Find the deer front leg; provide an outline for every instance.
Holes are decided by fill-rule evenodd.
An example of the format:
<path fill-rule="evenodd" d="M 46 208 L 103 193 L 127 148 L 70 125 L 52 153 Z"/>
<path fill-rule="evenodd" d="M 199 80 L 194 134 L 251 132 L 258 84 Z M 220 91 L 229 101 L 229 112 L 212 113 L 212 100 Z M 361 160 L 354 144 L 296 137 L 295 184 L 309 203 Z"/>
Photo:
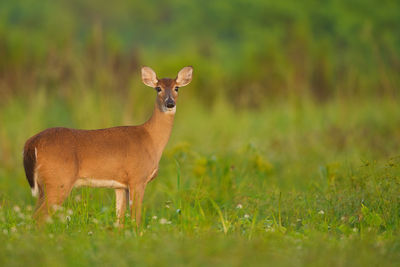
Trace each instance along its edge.
<path fill-rule="evenodd" d="M 139 227 L 141 220 L 142 205 L 145 188 L 145 184 L 141 184 L 139 185 L 135 185 L 130 187 L 129 192 L 129 202 L 131 209 L 131 215 L 132 219 L 135 219 L 137 227 Z"/>
<path fill-rule="evenodd" d="M 115 189 L 116 199 L 116 208 L 117 224 L 120 226 L 122 226 L 124 222 L 126 208 L 126 204 L 128 199 L 128 191 L 125 189 Z"/>

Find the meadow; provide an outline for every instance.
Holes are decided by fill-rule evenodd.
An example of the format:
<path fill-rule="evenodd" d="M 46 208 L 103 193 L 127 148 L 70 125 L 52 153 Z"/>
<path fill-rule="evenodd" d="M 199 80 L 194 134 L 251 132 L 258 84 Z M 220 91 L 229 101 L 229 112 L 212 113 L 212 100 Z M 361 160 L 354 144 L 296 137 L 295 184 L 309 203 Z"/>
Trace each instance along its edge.
<path fill-rule="evenodd" d="M 31 0 L 0 1 L 0 266 L 133 266 L 188 266 L 400 266 L 400 30 L 399 1 L 353 0 L 299 1 L 243 0 L 222 1 L 182 0 L 155 1 L 123 0 L 110 1 L 72 0 Z M 150 66 L 162 77 L 173 77 L 183 66 L 194 65 L 193 83 L 181 89 L 171 138 L 161 159 L 158 177 L 147 186 L 144 201 L 142 226 L 137 230 L 127 214 L 124 228 L 116 227 L 115 203 L 113 189 L 77 188 L 40 230 L 31 218 L 35 204 L 22 167 L 22 149 L 26 139 L 44 129 L 57 126 L 91 129 L 142 123 L 150 117 L 156 92 L 140 83 L 140 67 L 144 65 Z"/>
<path fill-rule="evenodd" d="M 273 103 L 257 111 L 237 111 L 222 100 L 207 109 L 185 97 L 185 90 L 181 91 L 173 134 L 161 160 L 159 176 L 147 187 L 144 204 L 144 220 L 141 228 L 137 230 L 128 218 L 124 229 L 115 228 L 114 191 L 109 189 L 76 188 L 61 209 L 39 230 L 31 219 L 32 209 L 35 203 L 24 175 L 21 160 L 21 150 L 25 139 L 40 129 L 57 125 L 81 128 L 103 127 L 143 121 L 150 115 L 154 92 L 143 85 L 144 94 L 149 98 L 148 107 L 140 113 L 125 100 L 120 102 L 115 98 L 104 97 L 93 101 L 92 96 L 84 94 L 69 103 L 59 101 L 57 96 L 37 94 L 30 99 L 13 99 L 2 105 L 0 111 L 2 124 L 1 133 L 0 204 L 0 265 L 5 266 L 20 266 L 26 264 L 32 266 L 55 265 L 59 266 L 114 265 L 220 265 L 229 266 L 248 265 L 311 266 L 396 266 L 400 261 L 399 217 L 400 163 L 399 151 L 400 121 L 400 107 L 394 99 L 359 99 L 357 106 L 342 99 L 321 105 L 308 100 Z"/>

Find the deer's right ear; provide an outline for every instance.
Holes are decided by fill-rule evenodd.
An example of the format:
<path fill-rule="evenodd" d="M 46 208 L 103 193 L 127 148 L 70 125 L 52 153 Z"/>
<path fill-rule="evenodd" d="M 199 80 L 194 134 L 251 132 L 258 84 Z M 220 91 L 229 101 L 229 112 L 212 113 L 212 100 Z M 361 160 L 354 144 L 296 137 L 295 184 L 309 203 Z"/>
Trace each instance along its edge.
<path fill-rule="evenodd" d="M 156 73 L 149 67 L 142 67 L 141 71 L 142 79 L 143 83 L 148 86 L 153 87 L 153 88 L 157 86 L 158 80 L 157 81 Z"/>

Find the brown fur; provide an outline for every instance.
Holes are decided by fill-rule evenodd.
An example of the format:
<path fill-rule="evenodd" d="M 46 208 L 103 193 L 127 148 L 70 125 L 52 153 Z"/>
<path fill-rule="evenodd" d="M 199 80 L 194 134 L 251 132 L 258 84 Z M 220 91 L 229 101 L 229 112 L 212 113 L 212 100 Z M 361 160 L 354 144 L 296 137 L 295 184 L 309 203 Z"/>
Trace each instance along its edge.
<path fill-rule="evenodd" d="M 52 205 L 61 205 L 72 189 L 78 179 L 87 178 L 101 180 L 112 180 L 124 185 L 128 190 L 122 188 L 116 188 L 118 220 L 122 219 L 125 211 L 128 191 L 130 202 L 135 202 L 131 210 L 132 218 L 136 218 L 137 226 L 140 222 L 142 203 L 146 184 L 157 175 L 158 166 L 163 150 L 169 139 L 173 124 L 175 112 L 165 111 L 164 102 L 167 96 L 172 96 L 175 102 L 178 94 L 173 88 L 183 84 L 179 82 L 181 71 L 176 79 L 165 79 L 157 80 L 156 86 L 161 87 L 162 91 L 158 93 L 153 115 L 146 123 L 136 126 L 125 126 L 94 130 L 81 130 L 65 128 L 51 128 L 43 131 L 32 137 L 26 142 L 24 150 L 24 164 L 27 178 L 31 187 L 34 187 L 33 177 L 36 170 L 39 190 L 39 197 L 34 217 L 40 220 L 46 217 Z M 146 74 L 142 68 L 142 78 Z"/>

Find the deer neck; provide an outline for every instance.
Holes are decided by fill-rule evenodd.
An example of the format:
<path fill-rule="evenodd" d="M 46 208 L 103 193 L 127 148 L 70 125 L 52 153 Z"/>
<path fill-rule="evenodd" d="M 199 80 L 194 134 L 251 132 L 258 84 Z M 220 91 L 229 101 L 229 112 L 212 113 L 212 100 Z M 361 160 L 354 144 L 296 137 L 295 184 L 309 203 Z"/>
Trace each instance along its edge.
<path fill-rule="evenodd" d="M 157 102 L 156 103 L 151 117 L 143 126 L 148 132 L 151 137 L 159 160 L 161 157 L 161 155 L 170 137 L 174 121 L 175 111 L 171 111 L 163 112 L 159 106 Z"/>

